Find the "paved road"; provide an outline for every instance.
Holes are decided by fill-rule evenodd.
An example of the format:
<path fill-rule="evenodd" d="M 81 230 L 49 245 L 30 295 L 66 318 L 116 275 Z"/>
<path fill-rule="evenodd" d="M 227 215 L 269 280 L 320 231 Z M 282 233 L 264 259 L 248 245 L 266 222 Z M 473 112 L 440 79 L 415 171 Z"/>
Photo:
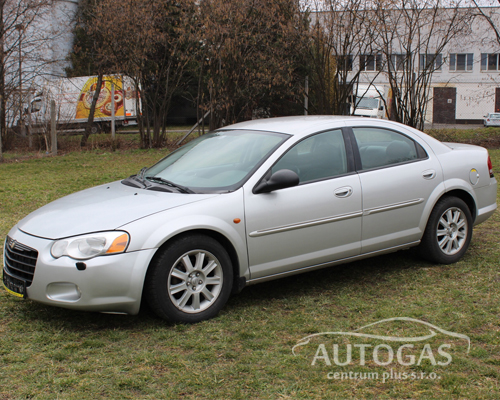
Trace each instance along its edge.
<path fill-rule="evenodd" d="M 476 129 L 481 128 L 484 126 L 481 124 L 442 124 L 430 123 L 426 123 L 424 126 L 425 129 Z"/>

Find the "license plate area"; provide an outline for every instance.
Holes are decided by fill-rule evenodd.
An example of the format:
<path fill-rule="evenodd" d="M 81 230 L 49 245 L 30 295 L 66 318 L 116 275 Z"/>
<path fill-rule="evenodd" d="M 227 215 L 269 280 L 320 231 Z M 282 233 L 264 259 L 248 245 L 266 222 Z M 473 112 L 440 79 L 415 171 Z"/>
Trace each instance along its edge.
<path fill-rule="evenodd" d="M 18 297 L 27 298 L 26 281 L 13 277 L 6 273 L 5 269 L 3 272 L 3 283 L 7 291 L 11 294 Z"/>

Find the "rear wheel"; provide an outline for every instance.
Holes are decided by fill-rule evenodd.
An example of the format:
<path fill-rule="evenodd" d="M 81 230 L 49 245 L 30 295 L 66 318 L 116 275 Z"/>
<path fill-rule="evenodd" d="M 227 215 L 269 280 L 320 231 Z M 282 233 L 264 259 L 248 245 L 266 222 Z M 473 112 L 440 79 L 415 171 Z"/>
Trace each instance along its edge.
<path fill-rule="evenodd" d="M 437 202 L 429 218 L 425 232 L 419 247 L 421 256 L 429 261 L 442 264 L 448 264 L 456 262 L 460 260 L 468 249 L 472 235 L 472 227 L 473 223 L 471 214 L 469 208 L 463 200 L 455 197 L 444 197 Z"/>
<path fill-rule="evenodd" d="M 231 292 L 233 277 L 231 262 L 226 250 L 217 241 L 210 237 L 202 235 L 193 235 L 178 239 L 163 250 L 150 266 L 145 286 L 145 296 L 150 306 L 159 317 L 175 322 L 193 323 L 212 318 L 217 315 L 227 301 Z"/>

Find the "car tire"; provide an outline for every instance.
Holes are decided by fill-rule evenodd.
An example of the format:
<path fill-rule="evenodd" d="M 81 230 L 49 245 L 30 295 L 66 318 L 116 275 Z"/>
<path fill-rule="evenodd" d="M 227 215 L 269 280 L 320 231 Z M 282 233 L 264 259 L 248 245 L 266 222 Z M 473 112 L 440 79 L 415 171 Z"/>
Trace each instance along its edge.
<path fill-rule="evenodd" d="M 449 264 L 457 262 L 463 257 L 469 246 L 472 236 L 473 221 L 470 210 L 464 201 L 456 197 L 444 197 L 438 201 L 431 213 L 419 248 L 420 255 L 425 259 L 432 262 L 442 264 Z"/>
<path fill-rule="evenodd" d="M 148 271 L 145 284 L 145 297 L 150 307 L 159 317 L 173 322 L 188 323 L 195 323 L 215 317 L 226 303 L 230 295 L 233 281 L 233 272 L 230 257 L 222 245 L 213 238 L 203 235 L 192 235 L 179 238 L 160 251 L 153 261 Z"/>

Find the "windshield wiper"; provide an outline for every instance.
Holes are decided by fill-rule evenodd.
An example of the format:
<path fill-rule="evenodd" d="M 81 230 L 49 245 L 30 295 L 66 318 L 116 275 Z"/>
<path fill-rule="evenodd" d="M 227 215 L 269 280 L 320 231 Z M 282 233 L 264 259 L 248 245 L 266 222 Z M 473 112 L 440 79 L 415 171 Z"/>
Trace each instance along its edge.
<path fill-rule="evenodd" d="M 122 183 L 128 186 L 130 186 L 140 188 L 146 188 L 147 185 L 144 181 L 144 175 L 146 171 L 149 168 L 145 167 L 144 166 L 136 175 L 132 175 L 122 181 Z"/>
<path fill-rule="evenodd" d="M 147 167 L 143 167 L 136 176 L 137 179 L 142 182 L 144 181 L 144 175 L 147 169 L 148 169 Z"/>
<path fill-rule="evenodd" d="M 176 189 L 180 192 L 182 193 L 189 194 L 194 194 L 195 192 L 190 189 L 186 187 L 172 182 L 163 178 L 155 176 L 147 176 L 145 179 L 152 182 L 157 183 L 163 184 Z"/>

